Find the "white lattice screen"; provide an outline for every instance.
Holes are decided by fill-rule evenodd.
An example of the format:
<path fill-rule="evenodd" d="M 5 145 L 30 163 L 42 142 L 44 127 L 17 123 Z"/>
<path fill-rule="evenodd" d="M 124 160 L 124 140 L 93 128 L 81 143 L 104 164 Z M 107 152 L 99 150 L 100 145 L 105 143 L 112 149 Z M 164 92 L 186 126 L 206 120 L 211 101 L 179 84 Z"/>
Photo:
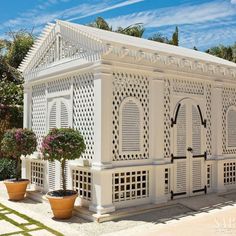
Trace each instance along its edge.
<path fill-rule="evenodd" d="M 72 172 L 73 185 L 73 189 L 76 190 L 81 198 L 91 201 L 92 193 L 92 175 L 90 171 L 81 169 L 73 169 Z"/>
<path fill-rule="evenodd" d="M 81 132 L 83 136 L 86 145 L 86 149 L 84 153 L 81 158 L 88 159 L 92 159 L 94 155 L 94 87 L 93 74 L 87 73 L 89 74 L 80 74 L 74 77 L 74 81 L 73 104 L 73 127 Z"/>
<path fill-rule="evenodd" d="M 70 89 L 71 85 L 71 77 L 65 77 L 67 78 L 63 78 L 55 80 L 54 80 L 48 83 L 48 91 L 49 95 L 51 93 L 56 93 L 64 91 L 68 91 Z"/>
<path fill-rule="evenodd" d="M 171 179 L 170 174 L 170 168 L 165 168 L 164 175 L 164 192 L 165 194 L 169 194 L 170 192 L 170 177 Z"/>
<path fill-rule="evenodd" d="M 113 176 L 113 202 L 119 202 L 138 199 L 145 198 L 149 197 L 149 171 L 147 170 L 141 170 L 139 171 L 131 171 L 114 173 Z"/>
<path fill-rule="evenodd" d="M 32 87 L 32 117 L 31 121 L 32 129 L 35 133 L 37 137 L 38 145 L 38 149 L 40 146 L 42 141 L 42 137 L 46 134 L 46 105 L 47 107 L 46 100 L 46 85 L 44 84 L 39 84 L 41 85 L 36 85 Z"/>
<path fill-rule="evenodd" d="M 226 154 L 235 154 L 236 152 L 236 148 L 228 147 L 227 144 L 227 113 L 229 108 L 236 105 L 236 88 L 230 87 L 224 87 L 222 93 L 222 103 L 223 101 L 222 108 L 222 140 L 223 138 L 222 143 L 223 153 Z"/>
<path fill-rule="evenodd" d="M 149 83 L 148 78 L 142 75 L 122 73 L 123 72 L 113 72 L 113 90 L 112 113 L 112 123 L 113 127 L 112 144 L 113 161 L 128 160 L 143 159 L 147 159 L 149 155 Z M 141 104 L 143 111 L 143 128 L 142 126 L 143 134 L 143 152 L 139 154 L 135 153 L 132 154 L 120 153 L 119 132 L 120 128 L 119 119 L 120 115 L 119 113 L 119 109 L 123 100 L 128 97 L 132 97 L 137 99 Z"/>
<path fill-rule="evenodd" d="M 204 95 L 204 83 L 198 81 L 192 80 L 185 80 L 173 79 L 172 84 L 173 88 L 173 92 L 182 93 L 191 94 L 200 95 Z"/>
<path fill-rule="evenodd" d="M 212 99 L 212 85 L 210 83 L 206 83 L 205 88 L 205 92 L 206 110 L 206 144 L 207 154 L 210 155 L 212 154 L 212 113 L 211 115 L 212 109 L 212 103 L 211 105 Z"/>
<path fill-rule="evenodd" d="M 170 158 L 171 154 L 170 146 L 171 132 L 170 133 L 171 127 L 171 123 L 170 106 L 171 99 L 170 97 L 171 89 L 170 84 L 170 80 L 166 79 L 163 81 L 165 82 L 164 93 L 164 157 L 166 158 Z"/>
<path fill-rule="evenodd" d="M 227 185 L 236 184 L 236 162 L 226 162 L 228 163 L 224 163 L 224 185 Z"/>
<path fill-rule="evenodd" d="M 44 186 L 44 165 L 45 165 L 43 161 L 31 161 L 30 164 L 31 169 L 30 174 L 31 172 L 31 179 L 30 177 L 31 183 L 32 184 L 33 184 L 39 187 L 43 188 Z"/>

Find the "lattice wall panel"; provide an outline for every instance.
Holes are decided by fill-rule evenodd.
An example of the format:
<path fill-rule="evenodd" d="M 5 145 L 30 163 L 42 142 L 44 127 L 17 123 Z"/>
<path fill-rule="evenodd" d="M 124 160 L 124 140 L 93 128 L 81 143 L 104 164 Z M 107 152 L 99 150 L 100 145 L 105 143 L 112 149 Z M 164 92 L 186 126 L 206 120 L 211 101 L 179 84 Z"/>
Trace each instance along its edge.
<path fill-rule="evenodd" d="M 170 136 L 171 124 L 170 105 L 171 100 L 170 95 L 171 89 L 170 84 L 170 80 L 165 79 L 164 96 L 164 157 L 166 158 L 170 158 L 171 154 L 170 145 L 171 134 Z"/>
<path fill-rule="evenodd" d="M 212 175 L 213 177 L 212 170 L 213 172 L 212 168 L 213 168 L 212 164 L 208 164 L 207 167 L 207 179 L 206 177 L 207 181 L 207 188 L 212 188 Z"/>
<path fill-rule="evenodd" d="M 227 162 L 229 163 L 224 163 L 224 185 L 227 185 L 236 184 L 236 162 Z"/>
<path fill-rule="evenodd" d="M 226 118 L 227 112 L 230 106 L 236 105 L 236 88 L 230 88 L 225 87 L 224 89 L 223 87 L 222 96 L 223 103 L 222 110 L 222 143 L 223 153 L 226 154 L 235 154 L 236 152 L 236 148 L 228 148 L 227 145 L 227 140 L 226 135 L 227 137 L 227 130 L 226 132 L 227 126 L 226 121 L 227 123 L 227 116 Z"/>
<path fill-rule="evenodd" d="M 149 155 L 149 82 L 147 77 L 141 75 L 113 72 L 113 86 L 112 117 L 113 132 L 112 141 L 112 152 L 114 161 L 127 160 L 143 159 L 147 159 Z M 120 106 L 122 102 L 126 97 L 133 97 L 139 100 L 142 106 L 144 115 L 143 116 L 143 128 L 142 126 L 143 134 L 143 152 L 139 154 L 135 153 L 131 154 L 119 153 L 119 110 Z"/>
<path fill-rule="evenodd" d="M 85 152 L 82 156 L 82 158 L 87 159 L 92 159 L 94 155 L 94 87 L 93 74 L 81 74 L 74 77 L 74 81 L 73 102 L 73 127 L 81 132 L 84 138 L 86 146 Z"/>
<path fill-rule="evenodd" d="M 119 202 L 138 199 L 145 198 L 149 197 L 149 171 L 147 170 L 141 170 L 139 171 L 134 171 L 115 173 L 113 175 L 113 202 Z"/>
<path fill-rule="evenodd" d="M 34 184 L 39 187 L 44 187 L 44 162 L 40 161 L 33 161 L 30 163 L 31 171 L 31 184 Z"/>
<path fill-rule="evenodd" d="M 173 92 L 182 93 L 192 94 L 199 95 L 204 95 L 204 83 L 198 81 L 192 80 L 185 80 L 173 79 L 172 84 L 173 88 Z"/>
<path fill-rule="evenodd" d="M 72 171 L 73 185 L 73 189 L 76 190 L 81 198 L 91 201 L 92 190 L 91 185 L 92 187 L 92 176 L 91 172 L 90 172 L 86 170 L 75 169 Z"/>
<path fill-rule="evenodd" d="M 70 89 L 71 85 L 71 77 L 65 77 L 67 78 L 57 79 L 59 80 L 54 80 L 48 83 L 48 93 L 58 92 L 67 91 Z"/>
<path fill-rule="evenodd" d="M 212 112 L 211 108 L 212 106 L 212 98 L 211 100 L 212 94 L 212 88 L 211 84 L 206 84 L 205 88 L 205 92 L 206 110 L 206 122 L 207 120 L 206 127 L 206 144 L 207 154 L 210 155 L 212 154 Z"/>
<path fill-rule="evenodd" d="M 164 175 L 164 192 L 165 194 L 169 194 L 170 192 L 170 168 L 165 168 Z"/>
<path fill-rule="evenodd" d="M 32 118 L 31 122 L 32 126 L 32 129 L 35 133 L 37 137 L 38 145 L 38 149 L 40 146 L 42 141 L 42 137 L 45 135 L 46 131 L 46 105 L 47 107 L 46 100 L 46 85 L 44 84 L 40 84 L 42 85 L 37 85 L 32 87 Z"/>

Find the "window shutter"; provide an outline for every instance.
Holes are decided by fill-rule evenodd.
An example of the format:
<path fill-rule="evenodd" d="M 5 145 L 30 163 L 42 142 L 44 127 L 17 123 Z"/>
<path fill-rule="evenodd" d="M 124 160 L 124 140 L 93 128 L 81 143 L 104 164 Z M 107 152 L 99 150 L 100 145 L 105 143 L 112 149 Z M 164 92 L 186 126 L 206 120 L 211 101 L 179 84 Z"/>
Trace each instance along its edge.
<path fill-rule="evenodd" d="M 55 101 L 52 106 L 50 111 L 49 118 L 49 130 L 53 128 L 56 128 L 57 126 L 57 102 Z"/>
<path fill-rule="evenodd" d="M 200 155 L 202 154 L 201 147 L 201 129 L 202 127 L 201 122 L 201 118 L 198 109 L 197 110 L 196 106 L 192 105 L 192 141 L 193 155 Z"/>
<path fill-rule="evenodd" d="M 231 108 L 228 112 L 227 119 L 227 126 L 228 142 L 228 147 L 236 147 L 236 110 L 232 109 Z"/>
<path fill-rule="evenodd" d="M 69 126 L 69 117 L 68 110 L 66 105 L 62 100 L 60 103 L 60 127 L 63 128 L 68 128 Z"/>
<path fill-rule="evenodd" d="M 186 156 L 186 105 L 184 104 L 185 105 L 181 105 L 181 106 L 178 113 L 177 122 L 177 156 Z"/>
<path fill-rule="evenodd" d="M 122 148 L 122 152 L 141 152 L 142 146 L 141 138 L 142 128 L 142 116 L 139 102 L 138 102 L 131 98 L 130 98 L 126 101 L 124 101 L 124 103 L 121 107 L 121 138 L 122 138 L 121 142 Z"/>

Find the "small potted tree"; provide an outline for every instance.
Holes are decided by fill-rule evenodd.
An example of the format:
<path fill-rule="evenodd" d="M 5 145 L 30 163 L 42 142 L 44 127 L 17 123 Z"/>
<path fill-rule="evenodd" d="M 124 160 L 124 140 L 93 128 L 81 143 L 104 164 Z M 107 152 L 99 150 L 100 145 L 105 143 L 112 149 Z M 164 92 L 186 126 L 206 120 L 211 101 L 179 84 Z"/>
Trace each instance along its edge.
<path fill-rule="evenodd" d="M 74 130 L 70 128 L 60 128 L 58 129 L 56 128 L 51 130 L 47 136 L 43 139 L 41 151 L 44 159 L 52 161 L 58 160 L 61 164 L 61 169 L 62 183 L 63 189 L 48 192 L 46 196 L 50 202 L 51 208 L 56 219 L 66 219 L 71 218 L 75 200 L 78 195 L 76 191 L 71 190 L 67 190 L 66 185 L 65 166 L 67 160 L 73 160 L 79 158 L 85 150 L 85 145 L 84 140 L 82 136 L 79 131 Z"/>
<path fill-rule="evenodd" d="M 21 179 L 21 158 L 20 160 L 21 155 L 29 155 L 33 153 L 36 149 L 37 144 L 37 140 L 35 134 L 31 130 L 25 129 L 18 129 L 12 128 L 14 129 L 8 130 L 6 131 L 3 137 L 1 144 L 1 149 L 3 153 L 7 158 L 11 158 L 16 159 L 16 178 L 14 179 L 5 180 L 4 183 L 7 189 L 9 197 L 10 200 L 14 200 L 16 201 L 21 200 L 24 198 L 29 180 L 27 179 Z"/>

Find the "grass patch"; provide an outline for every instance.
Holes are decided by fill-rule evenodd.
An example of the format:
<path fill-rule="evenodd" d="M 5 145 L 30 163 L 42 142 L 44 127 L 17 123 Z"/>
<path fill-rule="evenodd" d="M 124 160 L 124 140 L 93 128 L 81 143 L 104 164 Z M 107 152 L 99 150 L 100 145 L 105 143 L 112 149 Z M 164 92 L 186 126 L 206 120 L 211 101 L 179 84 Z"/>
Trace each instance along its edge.
<path fill-rule="evenodd" d="M 57 236 L 62 236 L 64 235 L 58 232 L 31 218 L 14 210 L 9 208 L 5 206 L 0 203 L 0 208 L 2 208 L 0 211 L 0 220 L 4 220 L 21 229 L 22 230 L 17 232 L 5 234 L 0 234 L 3 236 L 14 235 L 18 233 L 19 233 L 26 236 L 30 236 L 30 232 L 31 232 L 39 230 L 44 229 Z M 12 213 L 18 216 L 27 221 L 29 223 L 21 224 L 8 217 L 7 215 Z M 34 229 L 29 229 L 25 226 L 29 226 L 30 225 L 35 225 L 38 227 Z M 4 212 L 6 210 L 10 213 L 4 213 Z"/>

